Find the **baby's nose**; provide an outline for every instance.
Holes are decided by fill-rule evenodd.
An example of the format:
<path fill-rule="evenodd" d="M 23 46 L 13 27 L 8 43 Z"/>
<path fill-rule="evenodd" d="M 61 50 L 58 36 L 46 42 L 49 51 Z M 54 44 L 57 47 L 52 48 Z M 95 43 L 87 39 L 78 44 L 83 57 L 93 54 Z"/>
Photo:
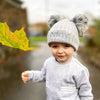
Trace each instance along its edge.
<path fill-rule="evenodd" d="M 63 49 L 61 48 L 59 48 L 58 51 L 58 53 L 63 53 Z"/>

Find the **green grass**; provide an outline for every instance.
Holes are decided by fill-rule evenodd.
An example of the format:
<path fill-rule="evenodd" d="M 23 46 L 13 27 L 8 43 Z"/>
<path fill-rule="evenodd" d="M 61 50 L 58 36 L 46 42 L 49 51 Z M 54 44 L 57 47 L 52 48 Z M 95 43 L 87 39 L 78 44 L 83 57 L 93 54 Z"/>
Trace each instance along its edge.
<path fill-rule="evenodd" d="M 40 46 L 36 43 L 38 42 L 42 41 L 41 42 L 47 41 L 47 37 L 45 36 L 41 36 L 43 37 L 30 37 L 29 40 L 29 45 L 32 47 L 38 47 Z"/>
<path fill-rule="evenodd" d="M 35 42 L 40 41 L 47 41 L 47 37 L 45 36 L 41 37 L 31 37 L 29 38 L 30 42 L 34 42 L 33 41 Z M 83 37 L 81 37 L 79 38 L 80 42 L 84 42 L 85 40 L 85 38 Z"/>
<path fill-rule="evenodd" d="M 30 46 L 34 47 L 32 46 L 37 47 L 38 47 L 37 42 L 41 42 L 39 41 L 44 42 L 48 41 L 47 40 L 47 37 L 45 36 L 41 36 L 43 37 L 31 37 L 29 38 L 30 44 Z M 83 37 L 81 37 L 79 38 L 80 42 L 84 42 L 86 39 Z"/>
<path fill-rule="evenodd" d="M 41 36 L 43 37 L 31 37 L 29 38 L 30 42 L 33 41 L 35 42 L 40 41 L 47 41 L 47 37 L 45 36 Z"/>
<path fill-rule="evenodd" d="M 85 37 L 81 37 L 79 38 L 80 42 L 84 42 L 86 39 Z"/>

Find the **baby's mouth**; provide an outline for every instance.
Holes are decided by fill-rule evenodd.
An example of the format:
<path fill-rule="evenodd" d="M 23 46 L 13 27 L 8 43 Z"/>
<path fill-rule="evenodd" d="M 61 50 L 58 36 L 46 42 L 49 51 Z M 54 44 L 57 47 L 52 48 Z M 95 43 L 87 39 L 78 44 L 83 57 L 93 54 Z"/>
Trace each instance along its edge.
<path fill-rule="evenodd" d="M 58 58 L 62 58 L 66 55 L 58 55 Z"/>

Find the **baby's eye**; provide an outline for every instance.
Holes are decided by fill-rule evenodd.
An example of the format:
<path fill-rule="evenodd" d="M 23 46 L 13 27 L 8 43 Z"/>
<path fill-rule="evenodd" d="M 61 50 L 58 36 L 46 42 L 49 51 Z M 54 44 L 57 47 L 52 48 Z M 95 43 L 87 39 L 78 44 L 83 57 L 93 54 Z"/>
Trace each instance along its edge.
<path fill-rule="evenodd" d="M 55 45 L 51 47 L 56 48 L 59 47 Z"/>
<path fill-rule="evenodd" d="M 65 47 L 69 47 L 69 45 L 65 45 Z"/>

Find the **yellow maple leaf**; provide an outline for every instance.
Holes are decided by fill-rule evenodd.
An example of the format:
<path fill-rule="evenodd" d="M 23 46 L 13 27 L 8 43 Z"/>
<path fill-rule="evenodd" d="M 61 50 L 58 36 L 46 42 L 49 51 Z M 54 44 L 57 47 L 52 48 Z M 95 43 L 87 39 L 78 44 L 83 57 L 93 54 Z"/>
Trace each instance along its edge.
<path fill-rule="evenodd" d="M 16 30 L 13 34 L 10 30 L 9 27 L 5 21 L 5 23 L 1 23 L 0 21 L 0 42 L 4 45 L 11 47 L 20 49 L 26 51 L 35 49 L 35 47 L 29 47 L 29 41 L 27 37 L 26 36 L 26 32 L 25 34 L 23 26 L 20 30 Z"/>

